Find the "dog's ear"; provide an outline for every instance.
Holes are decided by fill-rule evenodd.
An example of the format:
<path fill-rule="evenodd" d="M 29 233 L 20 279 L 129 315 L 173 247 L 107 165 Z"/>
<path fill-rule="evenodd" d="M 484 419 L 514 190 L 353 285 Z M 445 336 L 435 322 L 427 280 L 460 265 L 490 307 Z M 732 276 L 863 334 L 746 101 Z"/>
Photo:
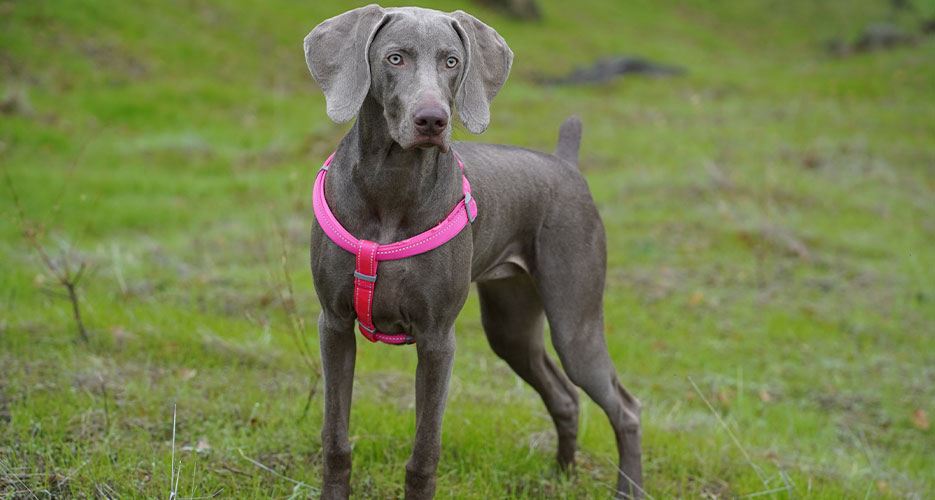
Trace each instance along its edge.
<path fill-rule="evenodd" d="M 385 10 L 376 4 L 355 9 L 324 21 L 314 28 L 304 39 L 304 47 L 308 68 L 324 93 L 326 98 L 328 116 L 337 123 L 344 123 L 351 120 L 358 112 L 370 88 L 371 79 L 368 55 L 370 46 L 375 34 L 386 18 Z"/>
<path fill-rule="evenodd" d="M 503 38 L 493 29 L 471 15 L 459 10 L 450 14 L 456 20 L 453 24 L 465 48 L 466 57 L 462 79 L 456 94 L 456 104 L 459 118 L 468 130 L 475 134 L 481 133 L 489 126 L 490 117 L 489 106 L 507 79 L 512 64 L 513 54 Z"/>

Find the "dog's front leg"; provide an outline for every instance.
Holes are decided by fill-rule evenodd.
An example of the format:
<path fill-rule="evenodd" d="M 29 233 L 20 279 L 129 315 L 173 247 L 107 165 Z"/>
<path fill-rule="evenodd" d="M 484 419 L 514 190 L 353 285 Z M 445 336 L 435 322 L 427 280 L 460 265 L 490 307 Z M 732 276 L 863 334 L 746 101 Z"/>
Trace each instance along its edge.
<path fill-rule="evenodd" d="M 405 500 L 431 499 L 434 495 L 436 473 L 441 451 L 441 428 L 447 397 L 455 350 L 454 327 L 450 326 L 445 333 L 422 335 L 418 337 L 417 348 L 418 361 L 416 375 L 416 431 L 413 452 L 406 465 Z"/>
<path fill-rule="evenodd" d="M 323 466 L 323 477 L 320 499 L 325 500 L 347 500 L 350 493 L 351 451 L 348 439 L 348 430 L 356 352 L 356 341 L 353 329 L 353 322 L 332 321 L 323 312 L 319 319 L 319 340 L 323 372 L 325 405 L 322 430 Z"/>

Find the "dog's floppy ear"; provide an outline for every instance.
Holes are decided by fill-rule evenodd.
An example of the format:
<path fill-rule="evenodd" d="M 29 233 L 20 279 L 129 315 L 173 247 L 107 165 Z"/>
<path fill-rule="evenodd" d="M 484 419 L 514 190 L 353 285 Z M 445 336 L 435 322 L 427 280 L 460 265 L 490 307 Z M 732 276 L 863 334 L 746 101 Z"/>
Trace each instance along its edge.
<path fill-rule="evenodd" d="M 386 18 L 385 10 L 376 4 L 355 9 L 324 21 L 314 28 L 304 39 L 304 47 L 307 64 L 312 75 L 318 83 L 325 95 L 327 104 L 327 114 L 334 122 L 341 123 L 349 121 L 357 114 L 370 88 L 371 79 L 368 54 L 370 46 L 376 32 Z"/>
<path fill-rule="evenodd" d="M 465 48 L 464 74 L 456 95 L 456 102 L 459 118 L 468 130 L 475 134 L 481 133 L 489 126 L 490 117 L 489 106 L 507 79 L 512 64 L 513 54 L 505 41 L 495 30 L 469 14 L 459 10 L 450 14 L 456 20 L 453 24 Z"/>

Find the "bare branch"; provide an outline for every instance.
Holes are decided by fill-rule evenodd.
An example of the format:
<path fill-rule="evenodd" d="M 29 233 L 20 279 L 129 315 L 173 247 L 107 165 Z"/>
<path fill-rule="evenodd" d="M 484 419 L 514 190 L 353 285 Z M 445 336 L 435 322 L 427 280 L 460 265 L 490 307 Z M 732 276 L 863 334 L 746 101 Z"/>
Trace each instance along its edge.
<path fill-rule="evenodd" d="M 285 229 L 278 220 L 272 219 L 280 244 L 280 262 L 281 278 L 277 276 L 270 266 L 269 273 L 272 286 L 276 293 L 279 302 L 289 321 L 289 333 L 304 361 L 310 370 L 309 391 L 302 416 L 306 415 L 312 400 L 317 391 L 321 376 L 321 368 L 318 360 L 309 344 L 304 320 L 297 310 L 293 282 L 288 266 L 289 255 Z"/>
<path fill-rule="evenodd" d="M 40 239 L 44 231 L 43 227 L 32 222 L 27 218 L 23 205 L 8 170 L 4 167 L 4 176 L 5 182 L 11 194 L 17 213 L 23 238 L 39 257 L 41 261 L 48 271 L 67 291 L 67 297 L 71 303 L 73 315 L 76 323 L 80 339 L 85 343 L 89 343 L 89 337 L 81 317 L 79 297 L 77 291 L 77 285 L 81 280 L 88 266 L 84 260 L 80 261 L 77 272 L 73 272 L 68 251 L 63 249 L 61 261 L 63 265 L 58 265 L 49 255 Z"/>

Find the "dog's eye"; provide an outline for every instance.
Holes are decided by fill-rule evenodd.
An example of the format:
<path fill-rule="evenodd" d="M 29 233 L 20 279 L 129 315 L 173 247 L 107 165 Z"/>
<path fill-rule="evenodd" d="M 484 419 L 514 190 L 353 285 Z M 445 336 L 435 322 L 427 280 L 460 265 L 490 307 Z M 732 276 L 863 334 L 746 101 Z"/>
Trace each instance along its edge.
<path fill-rule="evenodd" d="M 401 55 L 395 53 L 388 56 L 387 59 L 390 63 L 397 66 L 402 64 L 403 63 L 403 59 Z"/>
<path fill-rule="evenodd" d="M 446 62 L 446 66 L 449 68 L 454 68 L 458 63 L 458 59 L 454 57 L 449 57 Z"/>

